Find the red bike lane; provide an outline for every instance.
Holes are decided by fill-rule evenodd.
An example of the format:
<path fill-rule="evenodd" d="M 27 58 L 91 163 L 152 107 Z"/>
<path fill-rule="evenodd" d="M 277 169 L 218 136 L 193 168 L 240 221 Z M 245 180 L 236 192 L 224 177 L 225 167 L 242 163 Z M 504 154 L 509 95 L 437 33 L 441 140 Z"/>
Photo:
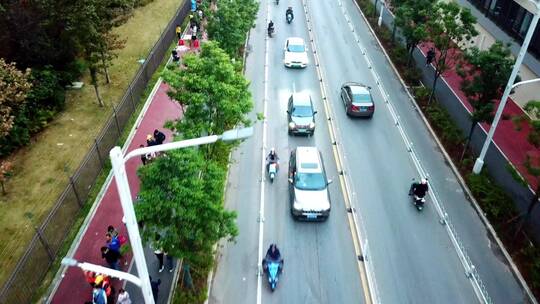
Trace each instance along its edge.
<path fill-rule="evenodd" d="M 113 177 L 107 188 L 86 230 L 83 235 L 73 256 L 77 260 L 107 266 L 106 262 L 101 258 L 100 248 L 105 245 L 105 235 L 110 224 L 116 227 L 121 235 L 127 236 L 127 231 L 125 226 L 122 222 L 123 213 L 119 199 L 116 183 Z M 136 149 L 142 144 L 146 145 L 146 136 L 152 133 L 157 128 L 167 135 L 166 142 L 170 142 L 173 136 L 170 130 L 164 128 L 163 126 L 167 121 L 180 119 L 182 115 L 182 110 L 179 104 L 168 97 L 166 93 L 168 89 L 167 84 L 161 83 L 148 108 L 138 126 L 126 152 Z M 76 267 L 69 267 L 62 278 L 60 284 L 53 294 L 51 303 L 83 303 L 92 299 L 92 288 L 86 281 L 82 270 Z M 126 170 L 133 199 L 139 191 L 139 180 L 136 174 L 137 168 L 142 164 L 141 159 L 138 157 L 127 161 Z M 129 265 L 124 265 L 124 261 L 119 262 L 121 270 L 127 271 L 131 260 L 131 254 L 125 255 Z M 121 282 L 113 279 L 117 291 L 121 286 Z"/>
<path fill-rule="evenodd" d="M 528 155 L 540 156 L 538 149 L 528 142 L 527 137 L 531 128 L 530 123 L 523 122 L 520 130 L 518 130 L 512 120 L 512 117 L 521 116 L 525 114 L 522 108 L 513 100 L 509 97 L 501 118 L 496 129 L 493 139 L 495 143 L 508 159 L 516 168 L 522 176 L 524 176 L 534 190 L 537 186 L 537 181 L 535 177 L 529 174 L 524 164 Z M 462 106 L 466 108 L 471 112 L 472 108 L 461 88 L 461 83 L 462 79 L 456 72 L 454 68 L 441 76 L 448 84 L 452 89 L 460 101 Z M 425 57 L 431 45 L 427 43 L 418 45 Z M 482 122 L 481 127 L 487 133 L 490 128 L 490 124 Z M 500 101 L 495 104 L 495 110 L 498 106 Z M 490 149 L 494 149 L 493 145 Z"/>

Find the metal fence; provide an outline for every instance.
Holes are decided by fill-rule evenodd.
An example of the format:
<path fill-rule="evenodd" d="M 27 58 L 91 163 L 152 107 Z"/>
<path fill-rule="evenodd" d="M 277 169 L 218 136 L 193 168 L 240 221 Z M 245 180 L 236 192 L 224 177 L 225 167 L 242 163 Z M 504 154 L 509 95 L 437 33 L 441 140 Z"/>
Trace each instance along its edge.
<path fill-rule="evenodd" d="M 176 24 L 181 24 L 190 11 L 190 1 L 184 1 L 184 3 L 178 10 L 167 26 L 141 66 L 118 104 L 114 106 L 109 118 L 92 145 L 78 168 L 70 178 L 68 184 L 47 216 L 41 226 L 36 228 L 36 232 L 24 254 L 20 259 L 7 281 L 0 291 L 0 303 L 30 303 L 59 252 L 68 233 L 72 228 L 73 223 L 82 207 L 86 204 L 90 192 L 94 186 L 97 178 L 102 171 L 108 159 L 108 153 L 117 143 L 130 118 L 141 101 L 142 94 L 152 76 L 159 66 L 176 36 L 175 29 Z"/>

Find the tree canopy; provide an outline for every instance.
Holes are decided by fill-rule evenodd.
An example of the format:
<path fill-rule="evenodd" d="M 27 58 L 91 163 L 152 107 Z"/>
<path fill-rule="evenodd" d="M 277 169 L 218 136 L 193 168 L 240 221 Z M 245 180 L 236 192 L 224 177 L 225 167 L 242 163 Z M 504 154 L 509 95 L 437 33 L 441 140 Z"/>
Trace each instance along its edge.
<path fill-rule="evenodd" d="M 429 101 L 430 103 L 436 88 L 437 81 L 442 74 L 452 68 L 461 56 L 459 50 L 465 42 L 469 41 L 478 34 L 474 26 L 476 22 L 476 18 L 471 13 L 469 9 L 465 8 L 454 2 L 437 2 L 433 8 L 433 17 L 428 19 L 426 26 L 429 38 L 437 52 L 434 60 L 435 70 L 435 75 Z"/>
<path fill-rule="evenodd" d="M 233 58 L 238 57 L 240 48 L 244 45 L 248 32 L 255 24 L 256 16 L 259 6 L 258 2 L 251 0 L 237 0 L 233 1 L 225 0 L 215 0 L 217 11 L 211 11 L 207 14 L 208 22 L 207 31 L 210 39 L 217 42 L 220 46 L 223 49 Z"/>
<path fill-rule="evenodd" d="M 4 137 L 8 135 L 13 126 L 18 113 L 24 109 L 24 105 L 26 101 L 26 96 L 31 88 L 31 84 L 28 79 L 30 74 L 30 70 L 22 71 L 18 70 L 14 63 L 7 63 L 0 57 L 0 137 Z"/>
<path fill-rule="evenodd" d="M 400 3 L 395 12 L 395 25 L 399 26 L 405 39 L 407 51 L 409 55 L 408 60 L 408 65 L 411 61 L 412 53 L 417 45 L 428 37 L 427 24 L 427 20 L 432 17 L 433 1 L 425 0 L 405 0 Z"/>
<path fill-rule="evenodd" d="M 493 118 L 494 105 L 502 96 L 514 63 L 514 59 L 508 46 L 499 41 L 492 45 L 486 50 L 480 50 L 476 47 L 468 49 L 464 54 L 464 64 L 458 67 L 458 72 L 463 78 L 461 87 L 473 109 L 471 116 L 471 126 L 463 154 L 464 155 L 474 131 L 478 123 L 487 122 L 491 122 Z"/>
<path fill-rule="evenodd" d="M 246 116 L 253 106 L 248 88 L 249 84 L 241 73 L 237 71 L 229 56 L 213 42 L 207 42 L 202 45 L 200 54 L 188 54 L 183 57 L 183 67 L 170 66 L 162 75 L 165 81 L 170 85 L 171 89 L 168 93 L 171 98 L 180 102 L 185 111 L 183 118 L 176 124 L 176 129 L 180 131 L 184 138 L 192 138 L 207 135 L 220 134 L 227 130 L 250 123 Z"/>
<path fill-rule="evenodd" d="M 239 233 L 235 224 L 236 212 L 225 210 L 223 204 L 223 195 L 226 170 L 223 166 L 213 161 L 208 161 L 195 149 L 183 149 L 170 152 L 164 157 L 158 158 L 154 163 L 140 168 L 139 173 L 142 182 L 139 195 L 140 201 L 135 205 L 137 218 L 144 226 L 142 233 L 143 239 L 147 242 L 154 242 L 156 233 L 161 237 L 160 241 L 165 251 L 176 257 L 190 259 L 195 258 L 199 252 L 211 252 L 214 244 L 223 237 L 233 238 Z"/>

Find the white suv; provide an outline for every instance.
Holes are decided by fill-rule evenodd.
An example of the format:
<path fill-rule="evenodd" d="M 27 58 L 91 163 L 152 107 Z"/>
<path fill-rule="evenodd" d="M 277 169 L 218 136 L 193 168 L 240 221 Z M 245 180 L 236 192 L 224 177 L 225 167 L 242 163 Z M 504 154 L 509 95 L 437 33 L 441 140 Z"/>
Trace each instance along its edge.
<path fill-rule="evenodd" d="M 316 147 L 298 147 L 291 152 L 289 163 L 289 191 L 291 210 L 292 216 L 297 219 L 314 220 L 326 220 L 330 213 L 331 206 L 329 194 L 327 187 L 332 181 L 327 179 L 325 170 L 321 154 Z"/>

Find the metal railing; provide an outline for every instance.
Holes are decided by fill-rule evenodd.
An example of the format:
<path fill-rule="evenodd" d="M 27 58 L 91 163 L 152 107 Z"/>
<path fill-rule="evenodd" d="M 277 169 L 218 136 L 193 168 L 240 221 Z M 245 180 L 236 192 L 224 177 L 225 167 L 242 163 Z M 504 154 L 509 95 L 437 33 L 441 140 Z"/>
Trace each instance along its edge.
<path fill-rule="evenodd" d="M 175 30 L 176 24 L 181 24 L 190 11 L 190 1 L 184 1 L 166 27 L 141 66 L 118 104 L 114 106 L 112 112 L 76 171 L 70 176 L 68 184 L 43 222 L 40 227 L 35 227 L 35 234 L 30 243 L 0 292 L 0 303 L 30 303 L 58 254 L 81 209 L 87 202 L 88 197 L 100 174 L 108 161 L 109 152 L 118 142 L 132 115 L 136 110 L 149 81 L 161 63 L 176 35 Z"/>

